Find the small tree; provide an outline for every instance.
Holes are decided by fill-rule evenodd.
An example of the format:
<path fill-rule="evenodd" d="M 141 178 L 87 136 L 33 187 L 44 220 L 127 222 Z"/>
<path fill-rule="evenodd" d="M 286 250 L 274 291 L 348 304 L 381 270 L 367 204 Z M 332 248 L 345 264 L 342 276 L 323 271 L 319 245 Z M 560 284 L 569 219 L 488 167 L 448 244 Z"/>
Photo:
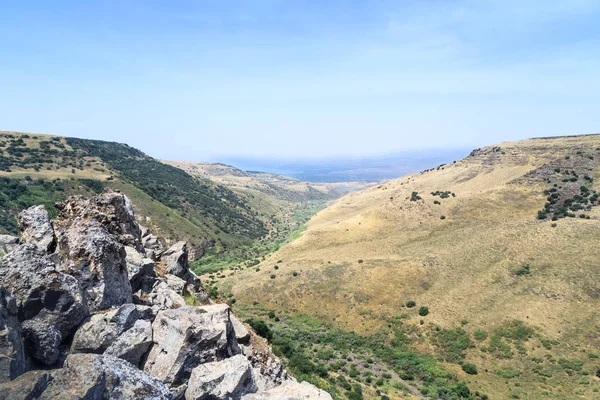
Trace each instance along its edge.
<path fill-rule="evenodd" d="M 429 314 L 429 310 L 427 306 L 423 306 L 419 308 L 418 314 L 421 316 L 425 316 Z"/>

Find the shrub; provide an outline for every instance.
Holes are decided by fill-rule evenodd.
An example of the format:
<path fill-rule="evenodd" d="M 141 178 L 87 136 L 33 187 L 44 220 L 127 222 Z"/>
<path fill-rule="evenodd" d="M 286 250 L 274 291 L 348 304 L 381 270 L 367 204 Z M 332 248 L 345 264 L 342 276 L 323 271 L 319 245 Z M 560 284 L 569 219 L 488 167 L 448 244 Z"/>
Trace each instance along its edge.
<path fill-rule="evenodd" d="M 277 275 L 273 274 L 271 276 L 270 274 L 270 279 L 274 279 L 277 277 L 275 276 Z"/>
<path fill-rule="evenodd" d="M 429 310 L 427 306 L 423 306 L 419 308 L 418 314 L 421 316 L 425 316 L 429 314 Z"/>
<path fill-rule="evenodd" d="M 262 320 L 248 319 L 250 320 L 246 320 L 246 323 L 248 323 L 258 335 L 270 341 L 272 340 L 273 336 L 272 332 L 266 323 Z"/>
<path fill-rule="evenodd" d="M 508 367 L 509 368 L 501 369 L 496 369 L 495 372 L 498 375 L 504 378 L 509 379 L 517 377 L 521 375 L 521 371 L 520 370 Z"/>
<path fill-rule="evenodd" d="M 525 264 L 515 271 L 515 274 L 518 276 L 528 275 L 531 273 L 530 268 L 531 268 L 530 264 Z"/>
<path fill-rule="evenodd" d="M 445 217 L 447 216 L 444 215 L 440 216 L 441 221 L 442 220 L 445 220 L 447 218 Z"/>
<path fill-rule="evenodd" d="M 471 363 L 464 363 L 462 366 L 462 370 L 468 374 L 473 375 L 477 375 L 478 373 L 476 365 Z"/>
<path fill-rule="evenodd" d="M 358 262 L 360 264 L 362 264 L 364 261 L 365 260 L 359 259 Z"/>
<path fill-rule="evenodd" d="M 416 306 L 416 302 L 412 300 L 406 303 L 406 307 L 411 308 L 415 307 Z"/>
<path fill-rule="evenodd" d="M 269 311 L 268 316 L 268 317 L 272 319 L 275 318 L 275 314 L 274 311 Z"/>
<path fill-rule="evenodd" d="M 487 332 L 484 331 L 480 329 L 476 329 L 473 333 L 473 337 L 478 341 L 482 341 L 486 339 L 487 339 L 488 335 Z"/>

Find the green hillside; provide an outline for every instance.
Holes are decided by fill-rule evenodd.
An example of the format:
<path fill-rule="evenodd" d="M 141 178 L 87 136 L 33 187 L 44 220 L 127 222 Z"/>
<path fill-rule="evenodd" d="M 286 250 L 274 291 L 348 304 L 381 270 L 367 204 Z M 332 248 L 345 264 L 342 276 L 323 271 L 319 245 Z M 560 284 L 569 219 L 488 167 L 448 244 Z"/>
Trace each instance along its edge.
<path fill-rule="evenodd" d="M 249 244 L 268 233 L 263 222 L 247 202 L 225 186 L 190 175 L 180 169 L 164 164 L 125 144 L 110 142 L 44 135 L 9 132 L 0 132 L 0 201 L 4 208 L 0 212 L 0 231 L 15 234 L 16 226 L 14 217 L 20 210 L 33 204 L 45 203 L 50 210 L 53 202 L 62 200 L 72 194 L 83 194 L 100 191 L 107 187 L 119 190 L 132 198 L 139 218 L 142 224 L 151 226 L 157 233 L 173 240 L 186 239 L 199 248 L 205 248 L 214 244 L 217 251 L 244 244 Z"/>

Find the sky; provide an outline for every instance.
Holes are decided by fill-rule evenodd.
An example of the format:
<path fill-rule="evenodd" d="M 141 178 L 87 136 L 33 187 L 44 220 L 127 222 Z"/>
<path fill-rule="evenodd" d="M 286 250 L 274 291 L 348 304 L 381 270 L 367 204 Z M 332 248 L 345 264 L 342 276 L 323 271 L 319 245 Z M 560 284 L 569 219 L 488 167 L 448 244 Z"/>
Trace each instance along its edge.
<path fill-rule="evenodd" d="M 236 157 L 312 158 L 369 156 L 416 150 L 471 148 L 530 137 L 600 132 L 600 0 L 543 1 L 513 0 L 400 1 L 396 0 L 185 0 L 22 1 L 0 0 L 0 130 L 26 131 L 125 142 L 157 158 L 199 161 Z"/>

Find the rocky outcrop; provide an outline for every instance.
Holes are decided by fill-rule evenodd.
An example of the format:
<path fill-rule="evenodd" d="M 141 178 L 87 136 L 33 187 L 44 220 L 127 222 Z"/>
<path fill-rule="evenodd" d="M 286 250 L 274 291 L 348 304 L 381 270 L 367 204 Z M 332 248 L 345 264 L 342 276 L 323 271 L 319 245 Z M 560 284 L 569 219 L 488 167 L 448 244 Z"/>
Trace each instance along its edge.
<path fill-rule="evenodd" d="M 125 246 L 126 260 L 128 275 L 133 293 L 139 290 L 146 292 L 150 292 L 156 279 L 155 266 L 154 261 L 138 251 L 134 248 L 129 246 Z"/>
<path fill-rule="evenodd" d="M 184 298 L 168 286 L 167 282 L 161 281 L 157 281 L 153 287 L 151 292 L 147 294 L 141 293 L 136 294 L 136 298 L 138 302 L 151 306 L 156 307 L 161 310 L 178 308 L 186 306 Z"/>
<path fill-rule="evenodd" d="M 55 363 L 58 359 L 60 355 L 59 348 L 63 340 L 63 336 L 56 326 L 48 323 L 40 319 L 32 319 L 24 322 L 22 326 L 23 337 L 26 350 L 34 359 L 43 364 L 49 366 Z"/>
<path fill-rule="evenodd" d="M 53 252 L 56 247 L 56 240 L 52 222 L 49 217 L 48 213 L 43 205 L 27 208 L 19 214 L 18 218 L 21 234 L 21 238 L 23 242 L 34 244 L 43 251 L 48 253 Z"/>
<path fill-rule="evenodd" d="M 162 253 L 161 241 L 136 224 L 131 202 L 119 192 L 107 191 L 93 198 L 75 197 L 57 205 L 61 215 L 52 222 L 43 206 L 30 208 L 19 214 L 21 238 L 1 237 L 0 252 L 6 252 L 0 263 L 0 399 L 193 399 L 239 399 L 252 393 L 262 396 L 321 394 L 313 386 L 287 383 L 290 379 L 282 364 L 272 353 L 266 342 L 232 315 L 227 305 L 187 306 L 185 300 L 192 296 L 204 303 L 209 303 L 208 296 L 202 291 L 199 278 L 189 269 L 187 244 L 181 241 Z"/>
<path fill-rule="evenodd" d="M 312 385 L 306 382 L 299 383 L 293 380 L 289 380 L 276 387 L 267 391 L 250 394 L 243 396 L 241 400 L 331 400 L 331 395 L 324 391 L 319 389 Z"/>
<path fill-rule="evenodd" d="M 74 354 L 66 358 L 63 368 L 50 372 L 51 380 L 41 395 L 39 400 L 50 399 L 109 399 L 113 400 L 146 399 L 171 399 L 171 393 L 167 386 L 154 377 L 144 373 L 127 362 L 116 357 L 88 354 Z"/>
<path fill-rule="evenodd" d="M 89 306 L 92 311 L 97 311 L 131 302 L 131 285 L 129 281 L 124 246 L 116 241 L 104 227 L 93 220 L 76 219 L 67 221 L 60 226 L 59 250 L 64 259 L 63 270 L 76 277 L 81 283 L 89 299 Z"/>
<path fill-rule="evenodd" d="M 139 366 L 142 359 L 152 344 L 153 331 L 152 330 L 152 322 L 145 320 L 137 320 L 133 326 L 118 337 L 106 350 L 104 354 L 114 356 L 125 360 L 136 366 Z"/>
<path fill-rule="evenodd" d="M 2 256 L 12 251 L 16 248 L 19 243 L 19 239 L 16 237 L 9 235 L 0 235 L 0 256 Z"/>
<path fill-rule="evenodd" d="M 157 259 L 162 251 L 163 247 L 160 241 L 157 236 L 152 235 L 148 228 L 140 226 L 141 233 L 142 239 L 141 239 L 143 247 L 147 256 L 153 260 Z"/>
<path fill-rule="evenodd" d="M 131 304 L 125 304 L 119 308 L 100 313 L 94 315 L 78 329 L 73 339 L 71 350 L 72 353 L 102 353 L 115 343 L 115 340 L 129 330 L 134 327 L 135 323 L 139 321 L 148 320 L 153 318 L 152 310 L 148 307 Z"/>
<path fill-rule="evenodd" d="M 186 400 L 223 399 L 239 399 L 242 395 L 256 391 L 251 364 L 244 356 L 240 354 L 221 361 L 202 364 L 195 368 L 192 372 L 185 395 Z"/>
<path fill-rule="evenodd" d="M 241 344 L 247 344 L 250 340 L 250 333 L 243 323 L 237 319 L 238 318 L 231 314 L 230 318 L 234 331 L 237 342 Z"/>
<path fill-rule="evenodd" d="M 25 372 L 25 355 L 20 326 L 17 316 L 17 308 L 15 299 L 5 287 L 0 287 L 0 382 L 4 382 L 15 378 Z"/>
<path fill-rule="evenodd" d="M 166 273 L 169 274 L 174 275 L 184 280 L 190 287 L 190 292 L 198 291 L 200 288 L 200 279 L 189 269 L 187 243 L 185 241 L 181 241 L 172 246 L 161 255 L 161 261 L 166 264 Z"/>
<path fill-rule="evenodd" d="M 145 371 L 172 385 L 178 385 L 187 381 L 193 368 L 203 363 L 225 359 L 233 355 L 238 351 L 232 326 L 229 317 L 230 311 L 228 305 L 212 305 L 199 307 L 188 307 L 166 310 L 159 312 L 153 324 L 153 339 L 154 343 L 145 365 Z"/>
<path fill-rule="evenodd" d="M 18 317 L 21 322 L 30 321 L 24 333 L 24 338 L 30 354 L 33 358 L 47 365 L 56 361 L 58 348 L 57 331 L 60 335 L 60 340 L 69 337 L 77 326 L 86 318 L 89 313 L 86 301 L 78 281 L 74 277 L 59 271 L 54 263 L 50 260 L 49 256 L 40 254 L 40 250 L 35 244 L 21 244 L 12 252 L 5 256 L 0 264 L 0 283 L 10 289 L 15 297 Z M 46 347 L 53 343 L 53 348 Z"/>
<path fill-rule="evenodd" d="M 0 399 L 5 400 L 38 400 L 48 385 L 52 378 L 49 372 L 44 370 L 33 370 L 19 376 L 19 377 L 12 381 L 0 383 Z"/>

